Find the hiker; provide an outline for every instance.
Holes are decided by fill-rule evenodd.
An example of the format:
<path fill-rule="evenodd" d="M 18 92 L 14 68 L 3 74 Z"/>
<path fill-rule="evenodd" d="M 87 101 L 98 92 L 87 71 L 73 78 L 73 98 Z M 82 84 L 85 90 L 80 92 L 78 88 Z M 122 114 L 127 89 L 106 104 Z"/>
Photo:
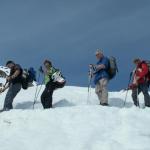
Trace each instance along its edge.
<path fill-rule="evenodd" d="M 93 71 L 94 78 L 94 82 L 96 86 L 95 91 L 100 101 L 100 105 L 104 106 L 108 106 L 108 91 L 107 87 L 109 80 L 109 76 L 108 72 L 109 66 L 109 59 L 103 55 L 103 54 L 102 50 L 97 50 L 95 54 L 98 61 L 96 65 L 90 65 L 90 67 L 94 67 L 94 73 Z"/>
<path fill-rule="evenodd" d="M 0 111 L 8 111 L 12 109 L 13 109 L 13 105 L 12 104 L 14 99 L 21 89 L 22 85 L 21 83 L 22 81 L 22 73 L 23 71 L 20 65 L 16 64 L 12 61 L 8 61 L 6 64 L 6 67 L 10 68 L 10 75 L 6 78 L 7 84 L 8 82 L 7 86 L 2 89 L 1 92 L 3 92 L 8 88 L 9 88 L 5 98 L 4 106 L 2 110 Z"/>
<path fill-rule="evenodd" d="M 145 61 L 143 61 L 138 58 L 133 61 L 136 66 L 136 68 L 133 72 L 133 82 L 129 87 L 132 91 L 132 95 L 133 101 L 135 106 L 139 106 L 139 104 L 138 95 L 142 92 L 144 96 L 145 105 L 146 107 L 150 107 L 150 96 L 148 92 L 148 85 L 149 87 L 148 82 L 149 82 L 148 80 L 149 76 L 148 78 L 148 73 L 149 71 L 148 66 Z"/>
<path fill-rule="evenodd" d="M 59 89 L 57 88 L 62 88 L 64 87 L 66 82 L 63 78 L 63 77 L 60 76 L 56 73 L 60 73 L 58 69 L 55 69 L 52 65 L 51 61 L 47 60 L 45 60 L 44 63 L 45 70 L 44 71 L 42 70 L 41 69 L 41 73 L 44 72 L 45 78 L 45 90 L 43 92 L 41 96 L 41 102 L 42 104 L 44 109 L 52 108 L 52 103 L 53 99 L 52 98 L 54 90 Z M 53 76 L 56 75 L 57 75 L 57 77 Z"/>

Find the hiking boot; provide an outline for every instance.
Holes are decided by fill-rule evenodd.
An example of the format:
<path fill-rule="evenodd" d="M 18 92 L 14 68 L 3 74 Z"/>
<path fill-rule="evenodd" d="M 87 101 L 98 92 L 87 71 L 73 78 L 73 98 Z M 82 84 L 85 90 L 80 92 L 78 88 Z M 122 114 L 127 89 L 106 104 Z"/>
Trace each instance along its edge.
<path fill-rule="evenodd" d="M 0 111 L 1 114 L 1 112 L 10 111 L 10 109 L 6 108 L 2 109 Z"/>
<path fill-rule="evenodd" d="M 107 103 L 100 103 L 101 106 L 109 106 L 109 104 Z"/>
<path fill-rule="evenodd" d="M 133 103 L 135 104 L 134 105 L 137 107 L 141 106 L 140 105 L 138 101 Z"/>

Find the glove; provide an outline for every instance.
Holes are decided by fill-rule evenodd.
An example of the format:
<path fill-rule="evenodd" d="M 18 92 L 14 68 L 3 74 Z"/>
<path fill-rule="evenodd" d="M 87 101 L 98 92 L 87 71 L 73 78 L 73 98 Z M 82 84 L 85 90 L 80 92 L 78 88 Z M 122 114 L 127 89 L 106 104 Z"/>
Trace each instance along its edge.
<path fill-rule="evenodd" d="M 129 85 L 128 89 L 129 89 L 133 90 L 137 88 L 137 85 L 136 84 L 133 84 Z"/>
<path fill-rule="evenodd" d="M 6 79 L 7 82 L 10 82 L 12 79 L 11 75 L 10 77 L 9 75 Z"/>

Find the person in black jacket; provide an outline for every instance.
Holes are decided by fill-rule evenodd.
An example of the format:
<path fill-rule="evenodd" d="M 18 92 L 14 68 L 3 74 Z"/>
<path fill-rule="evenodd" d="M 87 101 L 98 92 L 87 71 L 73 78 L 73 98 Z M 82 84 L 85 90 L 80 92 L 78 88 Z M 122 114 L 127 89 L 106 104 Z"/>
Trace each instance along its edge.
<path fill-rule="evenodd" d="M 52 65 L 52 64 L 49 60 L 45 60 L 44 64 L 45 70 L 41 72 L 43 72 L 45 76 L 44 80 L 45 78 L 45 89 L 42 94 L 41 97 L 41 101 L 44 109 L 47 109 L 52 108 L 52 104 L 53 98 L 52 99 L 53 93 L 54 91 L 59 88 L 63 88 L 64 87 L 66 83 L 65 79 L 60 77 L 59 79 L 60 79 L 59 81 L 54 79 L 53 80 L 53 75 L 58 72 L 59 72 L 59 70 L 54 68 Z"/>
<path fill-rule="evenodd" d="M 20 65 L 16 64 L 12 61 L 8 61 L 6 64 L 6 67 L 10 68 L 10 76 L 7 77 L 6 80 L 8 84 L 7 85 L 1 92 L 3 92 L 8 88 L 9 88 L 5 98 L 4 106 L 2 110 L 0 111 L 10 111 L 8 110 L 13 109 L 13 105 L 12 104 L 14 99 L 21 89 L 22 85 L 22 75 L 23 71 Z"/>

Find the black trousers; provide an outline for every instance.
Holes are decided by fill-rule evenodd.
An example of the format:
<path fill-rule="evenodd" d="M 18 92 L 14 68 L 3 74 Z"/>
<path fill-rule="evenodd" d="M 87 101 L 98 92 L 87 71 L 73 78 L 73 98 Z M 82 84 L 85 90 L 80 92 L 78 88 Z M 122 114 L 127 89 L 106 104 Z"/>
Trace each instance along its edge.
<path fill-rule="evenodd" d="M 65 83 L 51 82 L 49 82 L 46 86 L 46 87 L 41 96 L 41 102 L 43 106 L 44 109 L 52 108 L 52 106 L 53 98 L 52 98 L 54 90 L 55 90 L 59 88 L 63 88 L 65 85 Z"/>
<path fill-rule="evenodd" d="M 150 96 L 148 92 L 148 84 L 146 83 L 142 83 L 144 84 L 139 84 L 138 88 L 134 89 L 133 91 L 132 89 L 132 96 L 134 104 L 137 106 L 139 105 L 138 102 L 138 95 L 142 92 L 144 96 L 145 106 L 150 107 Z"/>

